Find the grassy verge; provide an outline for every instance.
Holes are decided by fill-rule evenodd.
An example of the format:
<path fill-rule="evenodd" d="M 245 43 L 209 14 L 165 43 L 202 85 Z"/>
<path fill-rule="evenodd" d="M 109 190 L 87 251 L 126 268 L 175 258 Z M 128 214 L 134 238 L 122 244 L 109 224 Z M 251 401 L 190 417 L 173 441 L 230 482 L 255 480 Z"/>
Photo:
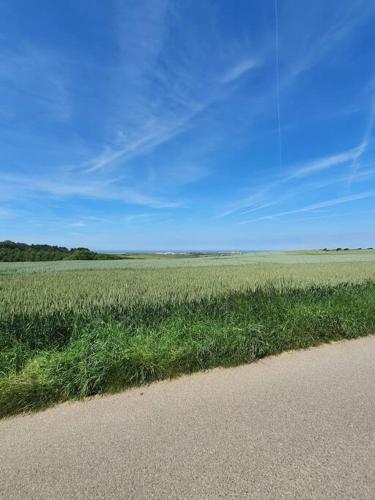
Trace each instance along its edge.
<path fill-rule="evenodd" d="M 64 316 L 64 321 L 59 323 L 58 311 L 44 317 L 24 314 L 19 317 L 15 316 L 0 328 L 0 417 L 21 412 L 40 409 L 60 401 L 113 391 L 198 370 L 219 366 L 231 366 L 248 362 L 289 349 L 304 348 L 328 341 L 353 338 L 375 332 L 375 282 L 358 284 L 319 285 L 297 288 L 275 288 L 270 286 L 228 293 L 214 297 L 204 297 L 195 301 L 174 300 L 159 304 L 138 304 L 131 307 L 111 308 L 97 316 L 80 315 Z"/>

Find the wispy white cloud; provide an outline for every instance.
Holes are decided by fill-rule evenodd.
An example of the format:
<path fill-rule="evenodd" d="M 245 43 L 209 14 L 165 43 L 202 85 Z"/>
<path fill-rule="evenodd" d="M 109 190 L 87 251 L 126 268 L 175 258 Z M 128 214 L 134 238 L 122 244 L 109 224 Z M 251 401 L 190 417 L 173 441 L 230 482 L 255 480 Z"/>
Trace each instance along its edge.
<path fill-rule="evenodd" d="M 258 204 L 258 205 L 252 208 L 247 209 L 240 212 L 239 215 L 243 215 L 255 212 L 260 211 L 275 205 L 278 202 L 274 201 L 270 201 L 262 204 Z"/>
<path fill-rule="evenodd" d="M 260 65 L 256 59 L 251 58 L 239 62 L 230 69 L 227 72 L 222 79 L 224 83 L 232 82 L 242 76 L 249 71 L 255 68 Z"/>
<path fill-rule="evenodd" d="M 166 0 L 151 0 L 131 3 L 126 5 L 120 1 L 116 2 L 116 16 L 115 31 L 119 54 L 117 65 L 114 69 L 110 97 L 112 102 L 109 112 L 108 126 L 116 136 L 116 140 L 86 162 L 83 169 L 90 173 L 113 167 L 124 168 L 126 164 L 138 156 L 147 154 L 189 129 L 196 118 L 213 104 L 229 95 L 233 90 L 230 83 L 244 75 L 261 63 L 260 54 L 251 54 L 247 45 L 230 50 L 222 40 L 221 49 L 217 51 L 218 33 L 204 33 L 193 23 L 187 23 L 186 15 L 191 15 L 183 4 L 174 5 Z M 211 43 L 216 55 L 208 64 L 202 46 L 209 50 Z M 208 16 L 215 7 L 202 5 L 199 9 Z M 121 129 L 120 140 L 118 133 Z"/>
<path fill-rule="evenodd" d="M 332 179 L 321 179 L 314 185 L 303 184 L 308 178 L 339 166 L 348 166 L 361 154 L 362 148 L 361 143 L 360 145 L 342 152 L 318 158 L 300 165 L 295 165 L 286 169 L 288 173 L 286 175 L 277 177 L 265 186 L 261 187 L 250 195 L 243 198 L 230 206 L 227 210 L 220 214 L 221 218 L 242 211 L 237 215 L 243 215 L 247 213 L 258 211 L 278 204 L 302 190 L 314 189 L 315 191 L 320 188 L 335 184 L 344 182 L 349 179 L 347 175 L 343 176 L 337 176 Z M 298 181 L 299 185 L 291 185 L 287 190 L 286 187 L 293 181 Z M 371 172 L 366 175 L 370 176 Z"/>
<path fill-rule="evenodd" d="M 202 53 L 202 44 L 207 48 L 210 38 L 209 34 L 201 41 L 201 32 L 195 32 L 191 24 L 187 30 L 186 13 L 182 5 L 176 6 L 165 0 L 152 0 L 124 6 L 122 1 L 116 2 L 116 36 L 120 55 L 118 65 L 113 72 L 114 77 L 112 93 L 113 101 L 109 126 L 116 130 L 121 127 L 122 140 L 108 146 L 100 153 L 87 162 L 85 169 L 89 172 L 96 172 L 115 165 L 123 167 L 128 162 L 139 155 L 147 154 L 187 130 L 197 116 L 228 92 L 225 86 L 263 64 L 264 47 L 258 47 L 256 52 L 247 47 L 231 52 L 231 60 L 224 63 L 218 56 L 208 64 Z M 295 80 L 300 74 L 314 66 L 375 12 L 365 2 L 361 8 L 351 7 L 349 3 L 333 16 L 330 23 L 313 23 L 308 28 L 312 30 L 306 39 L 314 39 L 314 43 L 309 43 L 300 54 L 293 43 L 293 57 L 289 57 L 288 47 L 282 47 L 282 67 L 288 83 Z M 217 46 L 217 33 L 213 33 L 211 38 Z M 295 11 L 301 14 L 300 9 L 291 9 L 291 22 Z M 338 155 L 325 161 L 341 161 Z M 183 40 L 180 34 L 181 26 L 185 26 Z M 218 52 L 225 53 L 226 49 L 224 44 Z M 321 169 L 330 167 L 321 163 Z M 309 167 L 318 169 L 318 163 Z M 269 89 L 265 92 L 269 101 Z M 259 95 L 253 97 L 258 100 Z"/>
<path fill-rule="evenodd" d="M 306 218 L 303 219 L 305 220 L 311 220 L 311 221 L 323 219 L 340 218 L 349 218 L 354 216 L 357 217 L 363 215 L 367 216 L 372 213 L 375 213 L 375 210 L 361 210 L 359 211 L 352 212 L 336 213 L 328 213 L 319 215 L 319 211 L 314 211 L 313 214 L 317 213 L 318 215 L 317 216 L 313 216 Z"/>
<path fill-rule="evenodd" d="M 48 193 L 49 195 L 63 198 L 76 197 L 84 197 L 112 201 L 118 201 L 126 204 L 130 204 L 148 206 L 154 208 L 176 208 L 184 206 L 181 202 L 173 200 L 168 200 L 143 193 L 135 189 L 119 185 L 117 179 L 108 179 L 104 181 L 91 181 L 86 178 L 80 179 L 73 179 L 55 178 L 55 179 L 23 175 L 14 175 L 12 176 L 0 175 L 0 180 L 8 186 L 8 199 L 13 194 L 14 198 L 19 199 L 21 192 L 26 193 L 30 196 L 34 196 L 37 193 Z"/>
<path fill-rule="evenodd" d="M 309 23 L 304 26 L 305 30 L 304 37 L 299 36 L 299 45 L 293 46 L 293 55 L 295 56 L 288 61 L 286 75 L 282 84 L 287 85 L 291 83 L 299 76 L 313 68 L 332 53 L 338 45 L 349 39 L 358 28 L 368 22 L 375 14 L 375 8 L 373 2 L 361 1 L 357 3 L 348 2 L 339 9 L 334 9 L 334 15 L 322 20 L 322 14 L 319 9 L 317 12 L 318 19 L 308 19 Z M 301 12 L 293 2 L 293 9 L 288 10 L 289 16 L 289 22 L 293 23 L 300 28 L 301 18 L 295 19 L 294 15 L 301 16 Z M 299 7 L 304 10 L 304 3 L 301 2 Z M 306 9 L 306 13 L 312 14 L 312 10 Z M 301 35 L 300 31 L 297 32 Z"/>
<path fill-rule="evenodd" d="M 126 215 L 124 219 L 126 223 L 130 223 L 142 221 L 147 221 L 151 219 L 153 220 L 156 218 L 160 218 L 158 217 L 163 216 L 165 215 L 159 212 L 150 212 L 146 213 L 134 214 Z"/>
<path fill-rule="evenodd" d="M 319 185 L 311 186 L 316 189 L 330 185 L 347 181 L 350 185 L 358 178 L 359 179 L 372 176 L 372 170 L 364 171 L 363 174 L 358 173 L 359 167 L 359 163 L 369 144 L 374 123 L 375 117 L 375 105 L 371 109 L 367 126 L 364 134 L 358 146 L 339 153 L 318 158 L 300 165 L 295 165 L 287 168 L 287 174 L 282 176 L 278 176 L 267 185 L 262 187 L 250 195 L 238 201 L 221 214 L 220 217 L 228 216 L 236 212 L 242 211 L 240 215 L 261 210 L 277 204 L 285 200 L 287 195 L 291 196 L 302 189 L 308 190 L 309 185 L 300 184 L 289 189 L 288 194 L 285 190 L 285 186 L 292 181 L 303 181 L 308 178 L 339 166 L 346 166 L 350 168 L 350 172 L 349 176 L 338 176 L 333 179 L 329 179 L 321 180 Z M 277 195 L 274 191 L 278 191 Z"/>
<path fill-rule="evenodd" d="M 291 86 L 296 84 L 301 76 L 318 65 L 326 61 L 328 56 L 350 39 L 359 27 L 368 22 L 375 14 L 375 5 L 370 2 L 360 2 L 356 4 L 347 1 L 339 10 L 329 11 L 330 15 L 322 21 L 320 8 L 315 9 L 313 5 L 308 10 L 302 1 L 300 4 L 283 8 L 280 14 L 281 36 L 280 64 L 281 89 L 284 94 Z M 265 209 L 270 202 L 274 205 L 284 201 L 302 189 L 301 181 L 318 174 L 329 171 L 337 167 L 347 167 L 351 168 L 353 183 L 358 173 L 360 163 L 369 145 L 375 117 L 375 106 L 373 101 L 366 130 L 357 146 L 340 152 L 325 156 L 298 165 L 292 165 L 284 169 L 285 173 L 274 177 L 267 185 L 262 185 L 254 192 L 229 205 L 219 216 L 227 216 L 245 210 L 252 212 Z M 307 20 L 306 16 L 310 16 L 302 34 L 300 29 L 302 20 Z M 265 96 L 270 97 L 269 91 L 265 91 Z"/>
<path fill-rule="evenodd" d="M 326 170 L 333 168 L 340 165 L 349 164 L 358 154 L 359 146 L 340 153 L 321 157 L 299 165 L 295 165 L 286 168 L 287 174 L 276 177 L 266 185 L 261 187 L 250 195 L 239 200 L 232 205 L 220 215 L 222 217 L 230 215 L 236 212 L 242 211 L 242 214 L 261 210 L 277 204 L 296 190 L 291 189 L 288 193 L 284 187 L 293 180 L 302 180 Z"/>
<path fill-rule="evenodd" d="M 350 171 L 349 186 L 353 182 L 358 173 L 361 158 L 363 157 L 369 145 L 371 138 L 373 130 L 375 119 L 375 95 L 374 95 L 371 102 L 370 111 L 366 128 L 364 134 L 353 159 L 350 167 Z"/>
<path fill-rule="evenodd" d="M 224 97 L 228 91 L 224 85 L 211 85 L 211 91 L 208 95 L 197 98 L 186 98 L 183 109 L 176 113 L 161 113 L 159 116 L 150 118 L 140 126 L 136 128 L 137 132 L 132 134 L 132 136 L 124 140 L 121 146 L 115 145 L 107 146 L 104 151 L 93 157 L 84 164 L 84 170 L 89 173 L 101 170 L 113 165 L 117 162 L 123 167 L 128 161 L 140 155 L 147 154 L 159 146 L 169 141 L 189 129 L 194 118 L 203 112 L 216 102 Z M 222 83 L 231 81 L 240 76 L 240 72 L 236 75 Z M 247 70 L 243 69 L 242 73 Z"/>
<path fill-rule="evenodd" d="M 85 170 L 89 174 L 106 168 L 120 161 L 123 167 L 125 163 L 138 155 L 145 154 L 160 145 L 168 141 L 180 133 L 185 130 L 190 120 L 205 107 L 209 105 L 208 101 L 206 104 L 197 107 L 185 115 L 168 121 L 159 123 L 153 121 L 145 125 L 139 133 L 139 136 L 125 142 L 121 147 L 115 146 L 106 147 L 104 151 L 97 156 L 92 158 L 86 163 Z"/>
<path fill-rule="evenodd" d="M 273 189 L 277 183 L 277 181 L 273 181 L 267 185 L 258 189 L 258 190 L 252 193 L 248 196 L 242 198 L 233 203 L 224 211 L 219 214 L 219 217 L 225 217 L 233 214 L 243 210 L 252 212 L 260 210 L 269 206 L 273 205 L 277 202 L 271 199 L 272 188 Z"/>
<path fill-rule="evenodd" d="M 256 218 L 250 220 L 242 221 L 238 224 L 247 224 L 253 222 L 265 220 L 269 220 L 299 213 L 315 211 L 324 208 L 339 205 L 370 198 L 375 197 L 375 190 L 371 190 L 373 191 L 368 191 L 351 195 L 336 198 L 312 204 L 299 208 Z"/>
<path fill-rule="evenodd" d="M 284 180 L 284 182 L 296 178 L 301 178 L 313 175 L 317 173 L 352 161 L 357 158 L 360 152 L 361 146 L 336 154 L 323 157 L 319 158 L 307 163 L 297 167 L 292 168 L 291 172 Z"/>

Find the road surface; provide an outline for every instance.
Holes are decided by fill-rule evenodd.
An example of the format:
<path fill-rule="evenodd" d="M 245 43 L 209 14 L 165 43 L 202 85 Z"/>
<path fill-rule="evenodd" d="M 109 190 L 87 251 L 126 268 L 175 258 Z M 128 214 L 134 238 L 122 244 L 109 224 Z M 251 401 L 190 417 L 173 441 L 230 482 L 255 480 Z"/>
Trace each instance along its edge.
<path fill-rule="evenodd" d="M 254 364 L 231 369 L 220 369 L 155 384 L 116 395 L 75 403 L 64 404 L 40 413 L 0 421 L 0 499 L 128 498 L 258 498 L 262 499 L 299 498 L 375 499 L 375 336 L 357 340 L 327 345 L 306 351 L 286 353 Z"/>

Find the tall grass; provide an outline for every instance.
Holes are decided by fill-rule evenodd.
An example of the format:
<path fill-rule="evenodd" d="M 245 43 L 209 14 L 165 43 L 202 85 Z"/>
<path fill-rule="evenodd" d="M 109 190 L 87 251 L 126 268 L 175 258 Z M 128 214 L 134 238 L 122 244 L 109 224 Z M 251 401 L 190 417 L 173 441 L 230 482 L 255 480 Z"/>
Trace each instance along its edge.
<path fill-rule="evenodd" d="M 309 270 L 299 269 L 301 280 L 285 281 L 287 275 L 274 271 L 273 284 L 263 269 L 255 276 L 239 270 L 214 269 L 205 270 L 179 270 L 149 271 L 57 273 L 2 277 L 0 284 L 0 416 L 42 408 L 60 401 L 103 393 L 211 367 L 236 365 L 289 349 L 308 347 L 326 341 L 355 337 L 375 332 L 375 285 L 374 281 L 342 282 L 343 276 L 322 273 L 319 284 L 319 270 L 315 269 L 315 285 L 306 276 Z"/>

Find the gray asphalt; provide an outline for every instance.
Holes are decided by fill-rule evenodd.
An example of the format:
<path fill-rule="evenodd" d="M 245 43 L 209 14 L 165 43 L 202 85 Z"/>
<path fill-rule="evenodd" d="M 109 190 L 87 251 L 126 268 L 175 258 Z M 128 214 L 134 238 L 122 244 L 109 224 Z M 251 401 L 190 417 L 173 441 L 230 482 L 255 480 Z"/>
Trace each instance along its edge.
<path fill-rule="evenodd" d="M 375 499 L 375 336 L 354 341 L 332 344 L 306 351 L 288 353 L 250 365 L 227 370 L 221 369 L 156 384 L 120 394 L 77 403 L 61 405 L 41 413 L 0 421 L 0 497 L 5 499 L 116 498 L 259 498 L 264 499 L 299 498 Z"/>

